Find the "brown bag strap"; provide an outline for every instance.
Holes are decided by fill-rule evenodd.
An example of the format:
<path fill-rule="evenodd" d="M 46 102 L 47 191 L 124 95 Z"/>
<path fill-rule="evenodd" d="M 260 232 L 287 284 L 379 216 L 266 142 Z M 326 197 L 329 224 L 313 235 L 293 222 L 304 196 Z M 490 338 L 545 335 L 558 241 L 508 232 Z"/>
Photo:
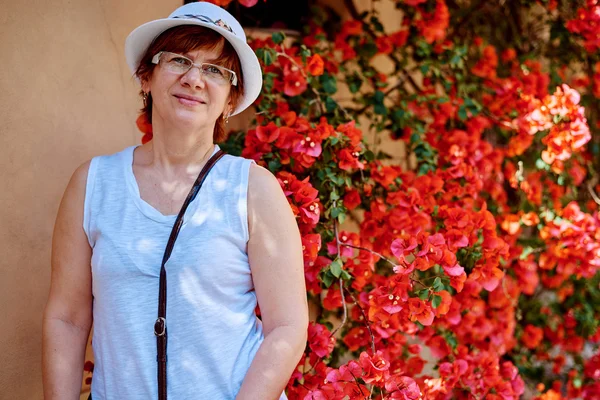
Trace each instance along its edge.
<path fill-rule="evenodd" d="M 210 158 L 201 171 L 190 191 L 178 214 L 170 235 L 164 254 L 161 266 L 160 275 L 158 310 L 158 316 L 154 326 L 154 333 L 157 339 L 157 356 L 158 378 L 158 400 L 167 400 L 167 371 L 166 367 L 167 359 L 167 328 L 166 319 L 167 297 L 166 272 L 165 265 L 169 259 L 183 222 L 183 217 L 189 205 L 197 195 L 207 175 L 219 159 L 225 155 L 224 151 L 220 150 Z"/>

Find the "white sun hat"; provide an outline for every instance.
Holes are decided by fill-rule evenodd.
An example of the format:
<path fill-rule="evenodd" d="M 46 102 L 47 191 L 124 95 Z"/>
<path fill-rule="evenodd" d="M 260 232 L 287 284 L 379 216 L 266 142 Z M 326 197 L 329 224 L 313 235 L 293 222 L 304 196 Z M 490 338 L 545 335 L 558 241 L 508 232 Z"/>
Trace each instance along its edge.
<path fill-rule="evenodd" d="M 211 29 L 222 35 L 232 46 L 236 52 L 240 61 L 243 76 L 244 92 L 241 100 L 231 115 L 238 114 L 252 104 L 260 93 L 262 85 L 262 74 L 259 62 L 254 52 L 247 43 L 245 32 L 237 20 L 228 12 L 222 8 L 213 4 L 205 2 L 193 2 L 177 8 L 169 17 L 148 22 L 134 29 L 127 38 L 125 44 L 125 53 L 127 62 L 132 74 L 136 71 L 144 54 L 153 41 L 163 32 L 173 27 L 183 25 L 197 25 Z"/>

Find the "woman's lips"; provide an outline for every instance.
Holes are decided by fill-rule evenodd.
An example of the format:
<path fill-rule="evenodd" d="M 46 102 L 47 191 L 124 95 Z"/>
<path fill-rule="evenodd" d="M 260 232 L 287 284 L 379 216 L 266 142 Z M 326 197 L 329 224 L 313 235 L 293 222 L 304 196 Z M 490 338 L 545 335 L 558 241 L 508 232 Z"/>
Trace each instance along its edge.
<path fill-rule="evenodd" d="M 182 95 L 175 95 L 175 96 L 181 104 L 183 104 L 189 106 L 194 106 L 206 103 L 202 100 L 198 98 L 192 96 Z"/>

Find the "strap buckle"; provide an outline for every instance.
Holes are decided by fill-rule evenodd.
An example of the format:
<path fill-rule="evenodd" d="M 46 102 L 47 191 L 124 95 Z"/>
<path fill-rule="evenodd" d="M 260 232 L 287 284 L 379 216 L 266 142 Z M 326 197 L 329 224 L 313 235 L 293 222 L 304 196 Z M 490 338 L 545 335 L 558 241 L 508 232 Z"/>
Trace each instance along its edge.
<path fill-rule="evenodd" d="M 158 317 L 154 325 L 154 332 L 155 336 L 164 336 L 166 331 L 166 322 L 165 318 L 161 317 Z"/>

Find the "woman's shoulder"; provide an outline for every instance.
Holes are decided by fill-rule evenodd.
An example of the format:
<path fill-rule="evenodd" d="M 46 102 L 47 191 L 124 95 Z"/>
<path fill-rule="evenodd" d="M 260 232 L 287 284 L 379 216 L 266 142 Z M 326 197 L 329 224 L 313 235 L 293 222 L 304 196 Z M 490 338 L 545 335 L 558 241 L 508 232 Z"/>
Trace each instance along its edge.
<path fill-rule="evenodd" d="M 250 165 L 248 177 L 248 196 L 250 205 L 269 208 L 269 206 L 281 202 L 282 199 L 285 199 L 285 195 L 281 186 L 277 178 L 267 169 L 255 163 L 251 163 Z"/>

